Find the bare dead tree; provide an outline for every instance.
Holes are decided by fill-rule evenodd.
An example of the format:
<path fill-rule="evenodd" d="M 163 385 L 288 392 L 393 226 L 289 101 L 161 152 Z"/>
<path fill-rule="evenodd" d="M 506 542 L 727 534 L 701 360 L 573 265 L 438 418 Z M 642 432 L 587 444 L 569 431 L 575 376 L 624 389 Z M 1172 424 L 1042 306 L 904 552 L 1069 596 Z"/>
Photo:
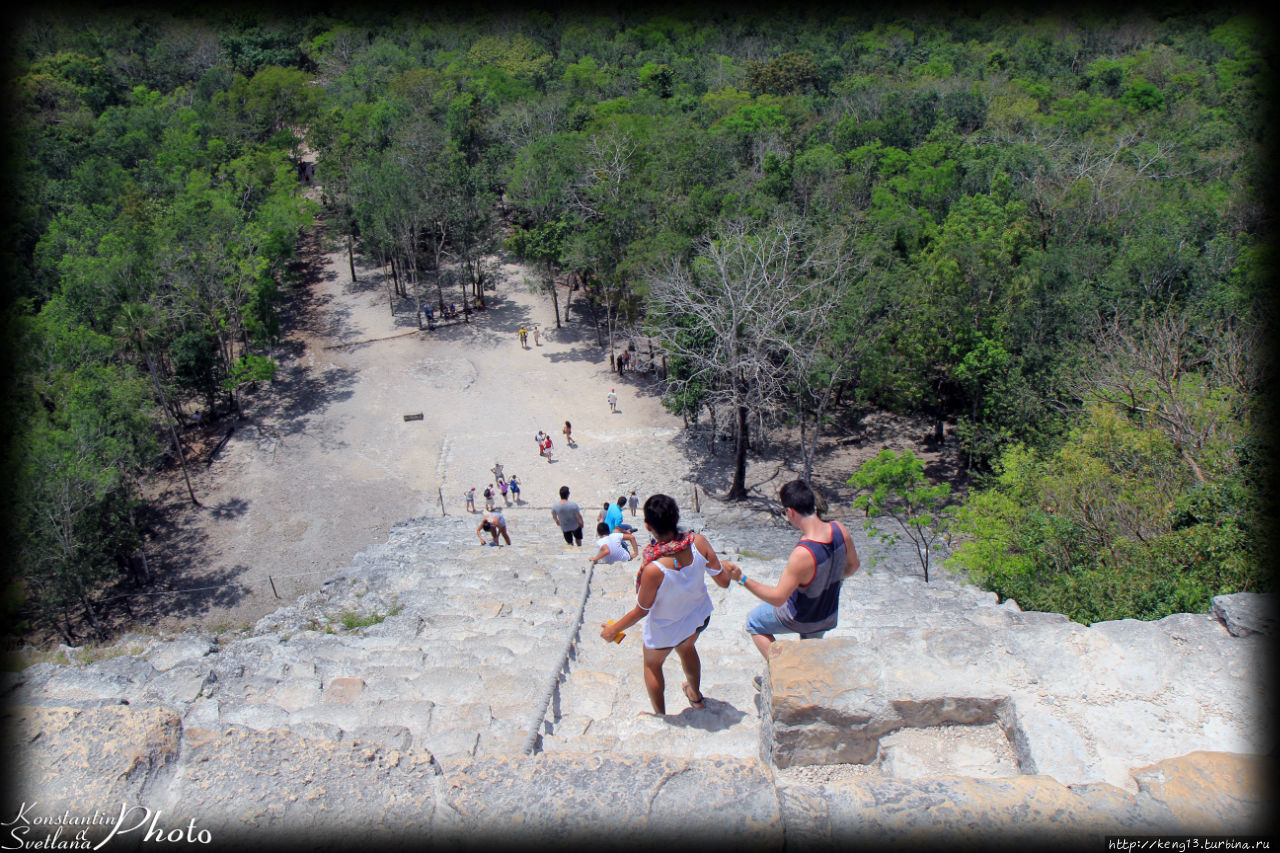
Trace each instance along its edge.
<path fill-rule="evenodd" d="M 1259 381 L 1257 356 L 1258 331 L 1230 318 L 1198 326 L 1183 315 L 1171 311 L 1131 326 L 1120 317 L 1100 323 L 1098 337 L 1099 361 L 1095 372 L 1076 381 L 1075 390 L 1082 399 L 1108 403 L 1123 409 L 1129 416 L 1164 433 L 1199 483 L 1206 483 L 1205 464 L 1233 464 L 1222 456 L 1238 442 L 1248 425 L 1246 409 Z"/>
<path fill-rule="evenodd" d="M 636 143 L 626 131 L 611 128 L 588 138 L 583 151 L 583 163 L 577 179 L 570 190 L 570 202 L 588 219 L 596 219 L 603 215 L 601 208 L 606 205 L 616 205 L 622 190 L 622 185 L 629 173 L 632 159 L 636 149 Z"/>
<path fill-rule="evenodd" d="M 728 408 L 736 414 L 735 472 L 726 498 L 734 501 L 746 498 L 745 469 L 751 416 L 772 411 L 789 395 L 789 385 L 803 361 L 798 350 L 816 337 L 815 328 L 829 320 L 835 305 L 833 284 L 843 273 L 848 261 L 829 244 L 809 244 L 795 225 L 776 224 L 754 233 L 743 223 L 734 223 L 700 241 L 692 264 L 675 261 L 667 271 L 649 275 L 649 312 L 663 335 L 665 347 L 687 367 L 681 376 L 669 380 L 669 388 L 679 393 L 692 392 L 701 396 L 704 405 Z"/>

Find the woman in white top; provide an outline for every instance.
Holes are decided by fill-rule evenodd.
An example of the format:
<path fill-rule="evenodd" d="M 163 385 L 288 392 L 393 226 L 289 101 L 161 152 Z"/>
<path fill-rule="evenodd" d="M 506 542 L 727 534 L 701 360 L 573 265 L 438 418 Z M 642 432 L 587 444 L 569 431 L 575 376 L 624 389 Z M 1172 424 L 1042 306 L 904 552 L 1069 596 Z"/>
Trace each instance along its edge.
<path fill-rule="evenodd" d="M 645 525 L 656 541 L 644 548 L 641 568 L 637 575 L 637 606 L 613 624 L 602 624 L 601 638 L 611 642 L 622 631 L 645 619 L 643 634 L 644 681 L 655 714 L 665 715 L 663 663 L 673 649 L 679 656 L 686 680 L 681 687 L 693 708 L 705 707 L 700 688 L 701 664 L 695 645 L 698 635 L 707 627 L 713 606 L 705 585 L 705 576 L 709 574 L 718 586 L 726 589 L 730 580 L 714 550 L 701 534 L 683 534 L 678 530 L 679 510 L 674 498 L 656 493 L 647 499 L 643 508 Z"/>

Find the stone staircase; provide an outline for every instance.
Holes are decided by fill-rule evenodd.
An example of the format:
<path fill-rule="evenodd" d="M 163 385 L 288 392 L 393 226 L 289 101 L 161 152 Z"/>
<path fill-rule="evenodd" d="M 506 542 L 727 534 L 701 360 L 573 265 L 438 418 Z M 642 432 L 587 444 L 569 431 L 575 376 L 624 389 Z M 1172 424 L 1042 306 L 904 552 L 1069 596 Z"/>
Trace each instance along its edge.
<path fill-rule="evenodd" d="M 848 524 L 865 568 L 844 584 L 839 627 L 818 643 L 780 643 L 780 662 L 767 668 L 742 628 L 757 600 L 736 584 L 724 589 L 708 584 L 716 610 L 699 643 L 705 709 L 687 707 L 678 658 L 666 662 L 667 718 L 639 714 L 650 707 L 642 679 L 640 625 L 618 645 L 600 640 L 597 626 L 630 610 L 636 561 L 589 568 L 592 536 L 580 548 L 564 544 L 544 507 L 506 507 L 512 547 L 481 546 L 475 537 L 476 515 L 406 520 L 317 590 L 265 617 L 245 636 L 189 634 L 166 640 L 125 638 L 119 655 L 81 666 L 40 663 L 6 676 L 0 687 L 22 730 L 44 746 L 26 755 L 33 777 L 31 796 L 56 800 L 70 760 L 84 748 L 54 751 L 57 726 L 118 728 L 128 714 L 146 733 L 129 740 L 170 744 L 100 784 L 116 798 L 125 793 L 172 808 L 218 810 L 226 826 L 301 821 L 319 832 L 324 821 L 293 802 L 320 779 L 338 803 L 313 808 L 377 807 L 407 796 L 425 809 L 395 819 L 429 834 L 481 820 L 551 821 L 512 793 L 568 785 L 575 803 L 593 779 L 622 774 L 571 822 L 623 811 L 637 825 L 686 813 L 680 801 L 655 811 L 674 778 L 698 778 L 734 795 L 725 816 L 793 827 L 793 838 L 829 838 L 851 785 L 928 784 L 937 798 L 936 780 L 963 778 L 1063 786 L 1109 781 L 1103 793 L 1070 806 L 1094 816 L 1079 826 L 1166 825 L 1135 803 L 1130 770 L 1201 749 L 1268 752 L 1270 694 L 1254 696 L 1239 679 L 1260 652 L 1259 636 L 1235 638 L 1208 615 L 1130 625 L 1137 647 L 1172 633 L 1200 644 L 1197 683 L 1164 689 L 1174 700 L 1155 740 L 1124 730 L 1138 718 L 1134 696 L 1114 695 L 1110 705 L 1071 705 L 1094 685 L 1116 685 L 1115 673 L 1088 672 L 1090 648 L 1119 667 L 1153 665 L 1108 644 L 1128 622 L 1083 628 L 1056 614 L 1026 613 L 939 570 L 924 584 L 908 542 L 879 555 L 856 524 Z M 794 530 L 713 505 L 707 515 L 685 514 L 682 526 L 703 532 L 718 552 L 755 577 L 775 578 L 795 540 Z M 265 779 L 255 802 L 288 801 L 238 816 L 215 780 L 232 789 Z M 941 825 L 914 811 L 896 819 L 901 830 Z M 93 790 L 97 762 L 82 762 L 80 800 Z M 1063 681 L 1037 694 L 1037 672 Z M 1070 755 L 1056 764 L 1050 748 L 1056 742 Z M 372 772 L 388 787 L 356 782 Z M 306 763 L 317 750 L 328 771 Z M 1070 740 L 1078 729 L 1094 747 Z"/>

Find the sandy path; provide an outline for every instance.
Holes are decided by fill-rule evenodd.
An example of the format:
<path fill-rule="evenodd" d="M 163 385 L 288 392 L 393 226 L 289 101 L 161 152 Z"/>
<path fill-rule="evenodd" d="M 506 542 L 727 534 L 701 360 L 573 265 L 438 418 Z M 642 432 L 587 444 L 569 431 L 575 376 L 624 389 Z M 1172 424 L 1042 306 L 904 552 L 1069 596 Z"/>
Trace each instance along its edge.
<path fill-rule="evenodd" d="M 322 247 L 323 227 L 309 249 L 310 285 L 293 295 L 288 337 L 274 354 L 280 365 L 275 383 L 245 398 L 246 417 L 209 465 L 193 465 L 193 484 L 202 507 L 191 507 L 177 472 L 157 485 L 155 533 L 147 546 L 148 561 L 160 578 L 147 592 L 127 596 L 118 627 L 150 625 L 165 633 L 190 626 L 211 630 L 248 628 L 262 616 L 319 586 L 402 520 L 441 513 L 464 513 L 463 491 L 472 484 L 482 493 L 496 460 L 523 482 L 522 504 L 506 512 L 515 545 L 529 536 L 559 538 L 548 511 L 561 485 L 569 485 L 591 532 L 602 501 L 635 490 L 641 499 L 663 490 L 688 507 L 695 481 L 704 489 L 727 490 L 733 467 L 728 455 L 708 458 L 704 437 L 693 440 L 660 404 L 658 381 L 612 374 L 583 303 L 575 300 L 569 319 L 557 330 L 548 296 L 528 292 L 523 266 L 505 262 L 497 268 L 497 286 L 472 321 L 420 332 L 409 300 L 391 314 L 380 270 L 359 266 L 353 283 L 345 250 Z M 872 415 L 854 434 L 825 440 L 814 479 L 830 500 L 830 515 L 851 520 L 845 480 L 858 464 L 884 447 L 910 447 L 929 462 L 934 477 L 955 473 L 954 442 L 939 452 L 919 444 L 925 425 Z M 771 499 L 800 463 L 774 432 L 762 458 L 751 458 L 746 482 L 753 493 Z M 556 441 L 553 464 L 539 457 L 532 437 L 540 427 Z M 536 322 L 542 329 L 541 346 L 520 347 L 517 329 Z M 764 519 L 763 498 L 732 508 L 737 516 Z M 560 430 L 570 419 L 578 447 L 566 447 Z M 605 397 L 616 386 L 620 411 L 611 414 Z M 701 492 L 702 510 L 724 507 Z"/>
<path fill-rule="evenodd" d="M 675 468 L 661 485 L 644 477 L 654 455 L 667 450 L 681 423 L 661 407 L 654 384 L 630 378 L 618 383 L 586 317 L 576 314 L 558 331 L 548 297 L 527 292 L 519 265 L 502 265 L 486 311 L 473 314 L 473 322 L 418 332 L 409 304 L 393 318 L 378 270 L 358 267 L 353 284 L 345 252 L 324 254 L 295 330 L 277 355 L 281 367 L 274 387 L 248 399 L 247 417 L 208 467 L 195 465 L 194 488 L 204 507 L 196 508 L 170 483 L 166 529 L 147 549 L 153 565 L 163 564 L 163 588 L 194 592 L 147 597 L 159 627 L 241 628 L 324 581 L 367 545 L 382 541 L 391 525 L 412 517 L 440 514 L 440 494 L 450 515 L 464 512 L 462 493 L 471 484 L 483 490 L 496 460 L 523 482 L 523 506 L 508 510 L 512 536 L 557 536 L 547 511 L 560 485 L 568 484 L 591 526 L 602 500 L 636 488 L 639 495 L 673 487 L 688 471 Z M 551 433 L 556 444 L 553 464 L 540 459 L 532 437 L 539 427 Z M 542 325 L 541 345 L 522 349 L 516 331 L 523 322 Z M 578 448 L 566 448 L 560 429 L 570 419 Z M 605 398 L 611 386 L 619 392 L 619 413 L 611 414 Z M 405 422 L 404 415 L 418 413 L 424 419 Z"/>

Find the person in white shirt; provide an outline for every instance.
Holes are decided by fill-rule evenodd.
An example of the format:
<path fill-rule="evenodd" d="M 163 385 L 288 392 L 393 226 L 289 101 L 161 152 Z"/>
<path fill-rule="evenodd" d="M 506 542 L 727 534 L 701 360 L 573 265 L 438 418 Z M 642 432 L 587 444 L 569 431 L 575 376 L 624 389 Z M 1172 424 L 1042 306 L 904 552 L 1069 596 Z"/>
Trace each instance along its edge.
<path fill-rule="evenodd" d="M 623 531 L 610 532 L 608 525 L 600 521 L 597 525 L 597 533 L 599 537 L 596 543 L 600 550 L 590 561 L 597 564 L 601 561 L 609 563 L 631 560 L 631 555 L 638 552 L 638 545 L 633 534 Z M 623 540 L 630 541 L 630 554 L 623 544 Z"/>

